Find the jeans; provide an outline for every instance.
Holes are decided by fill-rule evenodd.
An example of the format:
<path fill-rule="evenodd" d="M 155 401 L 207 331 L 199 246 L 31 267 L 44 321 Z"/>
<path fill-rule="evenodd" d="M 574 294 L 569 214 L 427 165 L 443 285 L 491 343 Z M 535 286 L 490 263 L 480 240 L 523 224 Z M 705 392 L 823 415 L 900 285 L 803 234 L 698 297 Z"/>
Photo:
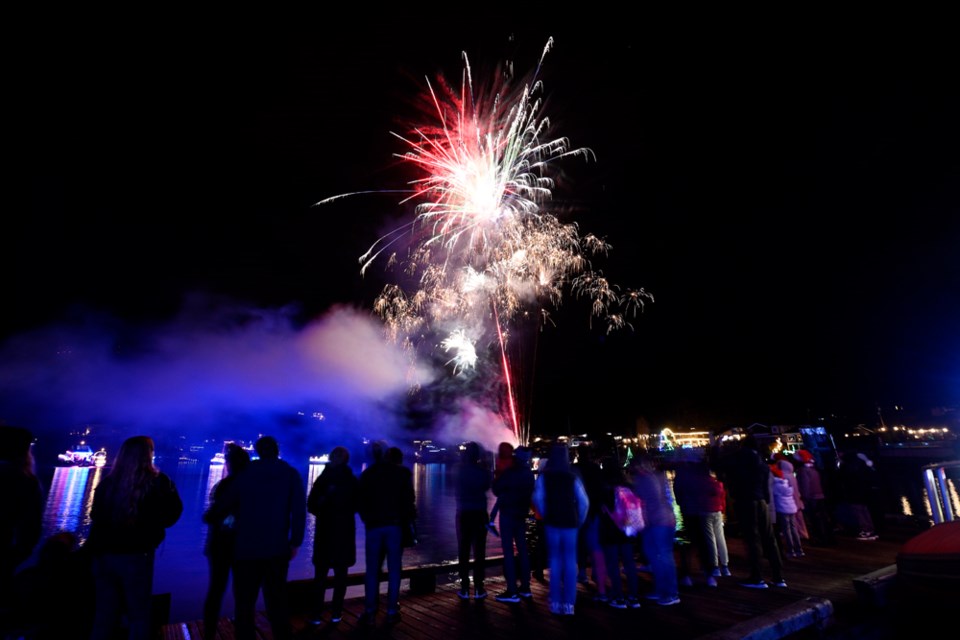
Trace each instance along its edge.
<path fill-rule="evenodd" d="M 614 600 L 623 597 L 623 591 L 621 573 L 621 563 L 626 580 L 626 596 L 633 598 L 638 598 L 638 575 L 636 561 L 634 557 L 634 545 L 632 541 L 620 543 L 604 545 L 603 549 L 606 562 L 607 574 L 610 580 L 610 590 L 607 595 Z"/>
<path fill-rule="evenodd" d="M 314 586 L 315 590 L 314 611 L 314 617 L 318 619 L 323 610 L 328 574 L 332 568 L 334 574 L 333 581 L 333 591 L 331 607 L 332 617 L 341 617 L 347 586 L 349 567 L 340 563 L 332 567 L 319 565 L 315 566 Z"/>
<path fill-rule="evenodd" d="M 95 613 L 91 640 L 106 640 L 115 637 L 115 628 L 119 625 L 122 615 L 126 611 L 130 640 L 147 640 L 151 639 L 151 609 L 155 553 L 151 551 L 137 554 L 106 554 L 94 557 L 92 566 L 95 592 Z"/>
<path fill-rule="evenodd" d="M 274 557 L 236 560 L 234 564 L 233 588 L 235 603 L 235 628 L 237 640 L 254 640 L 256 636 L 255 618 L 257 598 L 262 587 L 264 604 L 273 635 L 276 640 L 288 640 L 293 636 L 286 590 L 290 556 L 286 554 Z"/>
<path fill-rule="evenodd" d="M 749 582 L 758 582 L 762 580 L 762 559 L 765 555 L 770 564 L 774 581 L 782 581 L 782 563 L 779 549 L 770 519 L 768 504 L 765 500 L 741 500 L 734 502 L 739 523 L 747 550 L 750 575 Z"/>
<path fill-rule="evenodd" d="M 486 510 L 468 510 L 456 512 L 456 528 L 458 543 L 459 577 L 462 589 L 469 589 L 469 581 L 470 555 L 472 550 L 474 561 L 473 576 L 474 588 L 477 593 L 483 591 L 485 576 L 485 562 L 488 516 Z"/>
<path fill-rule="evenodd" d="M 642 547 L 646 556 L 652 573 L 654 585 L 654 594 L 664 599 L 679 597 L 676 564 L 674 554 L 674 546 L 675 528 L 671 526 L 658 526 L 647 526 L 641 534 Z"/>
<path fill-rule="evenodd" d="M 550 573 L 549 588 L 550 605 L 575 605 L 577 589 L 577 543 L 578 531 L 576 527 L 564 528 L 547 525 L 545 529 L 546 535 L 548 560 Z"/>
<path fill-rule="evenodd" d="M 401 528 L 398 524 L 378 527 L 366 528 L 365 533 L 365 612 L 371 614 L 377 613 L 379 598 L 379 575 L 385 554 L 388 572 L 387 614 L 399 612 L 399 595 L 401 579 L 402 548 L 401 543 Z"/>
<path fill-rule="evenodd" d="M 208 556 L 209 572 L 209 581 L 203 607 L 204 631 L 205 636 L 214 637 L 220 616 L 223 599 L 229 584 L 232 562 L 232 554 L 230 550 L 215 549 L 210 551 Z"/>
<path fill-rule="evenodd" d="M 526 593 L 530 592 L 531 567 L 526 538 L 526 519 L 505 513 L 501 513 L 499 517 L 502 550 L 504 559 L 503 570 L 506 583 L 506 591 L 511 593 L 517 591 L 518 573 L 519 569 L 519 591 Z M 514 561 L 514 547 L 516 551 L 516 561 Z"/>
<path fill-rule="evenodd" d="M 799 513 L 782 513 L 778 512 L 777 515 L 779 529 L 784 541 L 784 545 L 787 553 L 794 554 L 798 553 L 802 551 L 801 539 L 796 519 L 803 516 Z"/>

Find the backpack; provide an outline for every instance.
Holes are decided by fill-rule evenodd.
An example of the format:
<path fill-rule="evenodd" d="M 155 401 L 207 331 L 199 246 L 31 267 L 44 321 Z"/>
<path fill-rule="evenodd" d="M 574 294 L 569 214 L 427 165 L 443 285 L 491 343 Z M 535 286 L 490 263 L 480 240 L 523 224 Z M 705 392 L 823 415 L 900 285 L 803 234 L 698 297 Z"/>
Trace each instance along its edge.
<path fill-rule="evenodd" d="M 644 529 L 645 525 L 641 499 L 627 486 L 615 486 L 614 491 L 614 507 L 612 512 L 604 505 L 604 509 L 617 527 L 629 537 L 635 536 Z"/>

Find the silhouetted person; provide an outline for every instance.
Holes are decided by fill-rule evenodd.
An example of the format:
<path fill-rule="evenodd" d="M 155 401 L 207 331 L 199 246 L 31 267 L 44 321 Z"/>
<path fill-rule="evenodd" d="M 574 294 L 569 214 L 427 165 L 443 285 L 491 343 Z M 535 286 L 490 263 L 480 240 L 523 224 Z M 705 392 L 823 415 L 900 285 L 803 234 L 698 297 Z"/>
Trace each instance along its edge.
<path fill-rule="evenodd" d="M 356 564 L 356 515 L 359 503 L 359 482 L 349 465 L 350 453 L 344 446 L 337 446 L 331 450 L 328 463 L 315 481 L 309 494 L 307 505 L 308 512 L 316 516 L 313 555 L 313 562 L 315 569 L 315 592 L 312 619 L 314 624 L 320 624 L 324 603 L 328 571 L 333 570 L 333 594 L 331 606 L 331 622 L 336 623 L 341 621 L 349 568 Z"/>
<path fill-rule="evenodd" d="M 222 520 L 212 520 L 211 516 L 231 485 L 250 463 L 250 456 L 244 448 L 235 443 L 228 443 L 224 459 L 224 476 L 214 487 L 211 492 L 210 505 L 203 515 L 203 520 L 208 526 L 204 552 L 208 559 L 209 571 L 209 581 L 203 609 L 205 637 L 213 638 L 219 621 L 223 597 L 228 586 L 234 554 L 235 539 L 234 518 L 230 516 Z"/>
<path fill-rule="evenodd" d="M 567 446 L 561 443 L 555 443 L 550 450 L 546 466 L 542 468 L 536 482 L 533 500 L 544 521 L 546 538 L 546 548 L 550 572 L 549 586 L 550 612 L 559 615 L 574 615 L 577 589 L 577 542 L 578 530 L 585 520 L 589 506 L 589 501 L 580 476 L 573 471 Z"/>
<path fill-rule="evenodd" d="M 872 495 L 876 485 L 876 473 L 873 469 L 873 462 L 863 453 L 851 451 L 842 453 L 837 473 L 840 498 L 841 505 L 845 507 L 849 516 L 848 526 L 852 527 L 856 532 L 856 539 L 863 541 L 873 541 L 878 539 L 872 515 L 869 507 Z"/>
<path fill-rule="evenodd" d="M 151 437 L 141 435 L 128 438 L 122 444 L 111 469 L 96 488 L 91 511 L 91 525 L 87 545 L 92 555 L 96 607 L 92 640 L 107 640 L 113 638 L 124 614 L 127 618 L 128 636 L 131 640 L 145 640 L 152 637 L 151 619 L 155 550 L 165 538 L 166 530 L 178 521 L 183 511 L 183 504 L 174 482 L 153 464 L 155 447 Z"/>
<path fill-rule="evenodd" d="M 531 509 L 532 499 L 536 479 L 530 467 L 530 450 L 526 447 L 516 447 L 513 453 L 513 463 L 506 466 L 502 473 L 493 480 L 492 490 L 500 507 L 499 515 L 501 544 L 503 553 L 503 571 L 507 590 L 496 596 L 497 601 L 510 602 L 519 602 L 519 598 L 531 598 L 532 594 L 530 585 L 531 575 L 531 565 L 526 536 L 526 522 Z"/>
<path fill-rule="evenodd" d="M 407 518 L 401 524 L 401 548 L 413 546 L 418 542 L 416 535 L 416 520 L 414 515 L 413 519 Z M 403 464 L 403 452 L 399 447 L 391 446 L 386 451 L 384 455 L 386 460 L 398 466 L 409 477 L 412 484 L 412 471 Z M 381 566 L 385 556 L 385 552 L 381 557 Z"/>
<path fill-rule="evenodd" d="M 258 596 L 262 588 L 266 612 L 275 640 L 290 640 L 292 631 L 287 591 L 287 580 L 290 561 L 295 557 L 304 539 L 306 511 L 306 489 L 301 473 L 279 457 L 279 445 L 273 436 L 264 436 L 255 441 L 254 448 L 258 456 L 224 493 L 224 499 L 212 513 L 212 518 L 221 520 L 233 514 L 235 533 L 233 575 L 233 589 L 235 604 L 235 631 L 238 640 L 255 640 L 255 610 Z"/>
<path fill-rule="evenodd" d="M 769 586 L 763 579 L 762 558 L 766 557 L 769 563 L 774 586 L 787 587 L 782 575 L 782 559 L 771 519 L 770 506 L 770 468 L 758 450 L 758 443 L 752 435 L 748 435 L 740 443 L 740 447 L 722 459 L 725 482 L 748 553 L 749 577 L 741 586 L 763 590 Z"/>
<path fill-rule="evenodd" d="M 600 507 L 604 492 L 604 481 L 602 469 L 594 457 L 593 451 L 587 446 L 579 446 L 578 451 L 578 460 L 572 467 L 581 476 L 590 504 L 585 521 L 578 531 L 578 581 L 587 585 L 587 565 L 591 566 L 592 577 L 597 590 L 598 597 L 602 600 L 606 597 L 607 576 L 605 555 L 599 539 Z"/>
<path fill-rule="evenodd" d="M 381 441 L 374 441 L 370 448 L 372 462 L 361 474 L 359 480 L 360 490 L 359 513 L 365 528 L 365 586 L 364 611 L 359 622 L 364 625 L 374 624 L 379 602 L 379 576 L 385 554 L 388 571 L 387 610 L 387 621 L 392 624 L 400 620 L 399 601 L 402 561 L 402 524 L 416 516 L 415 495 L 410 470 L 386 459 L 386 444 Z"/>
<path fill-rule="evenodd" d="M 639 595 L 639 582 L 635 552 L 635 538 L 627 536 L 625 532 L 615 524 L 610 515 L 615 509 L 615 495 L 616 487 L 624 487 L 631 491 L 633 490 L 622 469 L 613 459 L 607 459 L 601 470 L 603 483 L 597 493 L 598 525 L 598 537 L 606 564 L 605 576 L 609 577 L 609 590 L 600 590 L 598 600 L 618 609 L 640 608 Z M 626 594 L 623 588 L 624 578 L 626 583 Z"/>
<path fill-rule="evenodd" d="M 699 569 L 709 575 L 707 564 L 705 560 L 706 548 L 703 537 L 704 488 L 704 476 L 707 472 L 701 461 L 692 459 L 688 452 L 684 450 L 681 454 L 681 459 L 675 468 L 673 482 L 673 491 L 682 520 L 680 533 L 686 542 L 679 547 L 678 581 L 681 586 L 688 587 L 693 586 L 694 566 L 693 558 L 696 557 Z"/>
<path fill-rule="evenodd" d="M 513 464 L 514 460 L 515 446 L 509 442 L 501 442 L 498 446 L 497 452 L 494 464 L 494 472 L 493 476 L 494 482 Z M 500 535 L 499 529 L 498 531 L 496 524 L 500 511 L 499 498 L 497 498 L 494 503 L 489 515 L 488 531 L 496 536 Z"/>
<path fill-rule="evenodd" d="M 628 469 L 628 477 L 635 494 L 641 499 L 643 506 L 645 527 L 641 533 L 641 544 L 653 577 L 653 592 L 647 596 L 662 606 L 671 606 L 680 603 L 674 550 L 676 522 L 668 481 L 664 472 L 647 452 L 639 452 L 632 460 Z"/>
<path fill-rule="evenodd" d="M 455 519 L 458 547 L 460 589 L 458 594 L 461 599 L 469 599 L 470 573 L 470 555 L 473 551 L 473 572 L 474 598 L 484 599 L 488 595 L 484 587 L 485 573 L 485 554 L 489 520 L 487 508 L 487 494 L 492 484 L 492 472 L 482 464 L 480 446 L 475 442 L 467 442 L 461 452 L 461 461 L 457 468 L 455 484 L 456 510 Z"/>
<path fill-rule="evenodd" d="M 11 582 L 18 566 L 30 557 L 42 534 L 42 520 L 45 498 L 43 488 L 35 473 L 35 463 L 32 452 L 33 435 L 28 429 L 12 426 L 0 426 L 0 607 L 4 607 L 8 601 Z"/>
<path fill-rule="evenodd" d="M 798 487 L 804 504 L 802 515 L 806 522 L 813 544 L 818 545 L 831 545 L 835 543 L 833 529 L 833 522 L 829 512 L 829 508 L 820 473 L 813 455 L 808 451 L 800 449 L 794 454 L 797 461 L 796 475 Z"/>
<path fill-rule="evenodd" d="M 52 535 L 42 542 L 37 552 L 36 563 L 21 569 L 14 577 L 13 589 L 9 601 L 12 627 L 5 623 L 3 629 L 16 628 L 22 631 L 22 637 L 28 640 L 61 640 L 65 638 L 89 638 L 94 614 L 93 580 L 88 554 L 79 548 L 77 535 L 63 531 Z"/>

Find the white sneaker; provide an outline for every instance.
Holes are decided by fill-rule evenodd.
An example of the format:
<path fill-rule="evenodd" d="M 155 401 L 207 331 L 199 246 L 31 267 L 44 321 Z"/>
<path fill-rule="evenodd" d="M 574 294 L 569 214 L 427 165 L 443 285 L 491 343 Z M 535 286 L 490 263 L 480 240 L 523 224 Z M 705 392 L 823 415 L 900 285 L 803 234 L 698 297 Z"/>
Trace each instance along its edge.
<path fill-rule="evenodd" d="M 718 585 L 716 578 L 712 576 L 708 576 L 710 577 L 707 577 L 706 583 L 708 587 L 717 587 Z"/>
<path fill-rule="evenodd" d="M 693 583 L 692 579 L 688 576 L 684 576 L 680 582 L 681 586 L 688 587 L 692 587 Z"/>

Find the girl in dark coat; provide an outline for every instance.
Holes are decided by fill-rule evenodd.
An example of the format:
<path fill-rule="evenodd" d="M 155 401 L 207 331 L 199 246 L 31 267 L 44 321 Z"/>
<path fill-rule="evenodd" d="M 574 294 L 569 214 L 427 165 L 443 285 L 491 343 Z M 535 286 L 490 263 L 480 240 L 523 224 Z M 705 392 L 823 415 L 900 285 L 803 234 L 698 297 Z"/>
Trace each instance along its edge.
<path fill-rule="evenodd" d="M 92 640 L 107 640 L 113 638 L 125 611 L 128 625 L 128 640 L 147 640 L 152 637 L 151 610 L 155 550 L 165 538 L 166 530 L 178 521 L 183 511 L 183 504 L 173 481 L 153 464 L 154 442 L 149 436 L 133 436 L 124 441 L 110 471 L 95 490 L 91 512 L 91 527 L 86 545 L 92 553 L 96 604 Z"/>
<path fill-rule="evenodd" d="M 358 510 L 359 482 L 349 465 L 349 451 L 344 447 L 338 446 L 331 451 L 328 463 L 314 483 L 308 497 L 307 511 L 316 517 L 313 556 L 315 571 L 316 601 L 312 623 L 319 624 L 324 602 L 327 574 L 332 569 L 334 573 L 331 621 L 335 623 L 341 621 L 349 568 L 356 563 L 356 525 L 355 516 Z"/>

